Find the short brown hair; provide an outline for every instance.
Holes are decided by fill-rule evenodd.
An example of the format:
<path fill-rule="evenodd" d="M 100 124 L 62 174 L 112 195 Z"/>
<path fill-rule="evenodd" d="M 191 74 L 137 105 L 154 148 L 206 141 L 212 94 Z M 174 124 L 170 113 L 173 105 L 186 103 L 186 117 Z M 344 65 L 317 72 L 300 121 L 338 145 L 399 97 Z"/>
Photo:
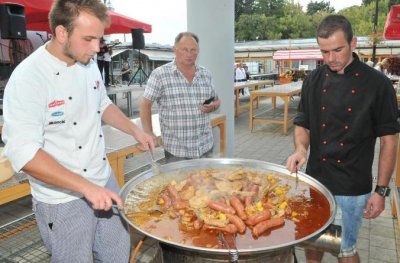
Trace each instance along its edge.
<path fill-rule="evenodd" d="M 54 36 L 55 34 L 55 28 L 60 25 L 64 26 L 69 34 L 73 31 L 74 27 L 74 23 L 75 19 L 79 16 L 80 12 L 86 12 L 91 14 L 96 17 L 106 25 L 110 23 L 110 19 L 107 13 L 107 9 L 105 5 L 98 0 L 54 0 L 53 4 L 49 13 L 49 22 L 51 31 Z"/>
<path fill-rule="evenodd" d="M 321 38 L 326 39 L 333 35 L 334 33 L 338 31 L 342 31 L 345 35 L 346 39 L 348 43 L 352 43 L 351 42 L 353 38 L 353 32 L 351 24 L 346 17 L 345 17 L 341 15 L 329 15 L 323 19 L 319 25 L 317 29 L 316 36 L 317 34 L 317 41 L 318 43 L 318 38 Z"/>
<path fill-rule="evenodd" d="M 192 37 L 196 42 L 198 45 L 199 43 L 199 39 L 197 35 L 191 32 L 182 32 L 178 34 L 175 39 L 174 46 L 176 46 L 183 37 L 186 36 Z"/>

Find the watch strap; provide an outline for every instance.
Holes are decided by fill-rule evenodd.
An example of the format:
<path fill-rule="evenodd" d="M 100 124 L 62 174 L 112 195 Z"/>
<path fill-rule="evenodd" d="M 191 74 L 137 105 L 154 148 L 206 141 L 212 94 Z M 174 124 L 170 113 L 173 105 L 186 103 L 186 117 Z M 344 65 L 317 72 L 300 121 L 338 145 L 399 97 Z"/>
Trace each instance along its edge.
<path fill-rule="evenodd" d="M 389 196 L 390 194 L 390 188 L 386 186 L 382 186 L 376 185 L 375 192 L 382 196 L 383 197 Z"/>

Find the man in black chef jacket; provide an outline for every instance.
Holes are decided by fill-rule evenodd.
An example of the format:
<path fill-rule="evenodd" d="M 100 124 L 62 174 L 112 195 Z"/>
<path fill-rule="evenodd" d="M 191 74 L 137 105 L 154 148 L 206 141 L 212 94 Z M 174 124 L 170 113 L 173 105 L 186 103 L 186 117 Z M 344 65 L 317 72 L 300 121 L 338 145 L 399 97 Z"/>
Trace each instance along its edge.
<path fill-rule="evenodd" d="M 337 256 L 339 262 L 359 262 L 359 256 L 356 249 L 358 232 L 363 218 L 370 219 L 376 218 L 384 210 L 385 197 L 389 195 L 389 181 L 394 169 L 396 155 L 397 137 L 400 127 L 398 122 L 397 101 L 392 83 L 387 77 L 360 61 L 357 55 L 353 52 L 356 48 L 357 40 L 353 35 L 351 24 L 345 17 L 338 15 L 330 15 L 323 20 L 317 29 L 317 41 L 323 57 L 324 65 L 313 71 L 303 82 L 301 97 L 295 121 L 294 137 L 295 151 L 287 160 L 287 168 L 292 172 L 302 167 L 307 162 L 306 173 L 315 178 L 329 189 L 335 197 L 337 205 L 337 213 L 333 224 L 342 226 L 342 240 L 340 252 Z M 380 142 L 379 164 L 376 189 L 372 192 L 372 168 L 375 144 L 378 137 Z M 307 262 L 321 262 L 324 252 L 306 249 Z"/>

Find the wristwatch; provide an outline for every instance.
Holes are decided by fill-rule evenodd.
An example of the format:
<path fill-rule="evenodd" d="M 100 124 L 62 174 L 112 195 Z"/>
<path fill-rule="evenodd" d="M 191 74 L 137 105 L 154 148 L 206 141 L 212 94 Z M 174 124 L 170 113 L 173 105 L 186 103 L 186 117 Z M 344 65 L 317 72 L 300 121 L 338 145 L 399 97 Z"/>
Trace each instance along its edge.
<path fill-rule="evenodd" d="M 375 192 L 382 196 L 382 197 L 386 197 L 390 195 L 390 188 L 386 186 L 382 186 L 376 185 Z"/>

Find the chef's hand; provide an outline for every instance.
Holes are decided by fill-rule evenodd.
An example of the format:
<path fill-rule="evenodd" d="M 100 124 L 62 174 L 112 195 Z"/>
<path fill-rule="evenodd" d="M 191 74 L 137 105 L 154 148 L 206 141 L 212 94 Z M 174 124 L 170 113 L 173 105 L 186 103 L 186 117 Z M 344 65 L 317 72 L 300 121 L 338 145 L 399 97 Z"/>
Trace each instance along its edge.
<path fill-rule="evenodd" d="M 364 210 L 364 218 L 369 219 L 373 219 L 379 216 L 381 213 L 385 208 L 385 198 L 374 192 L 373 192 L 367 202 L 366 206 Z"/>
<path fill-rule="evenodd" d="M 155 141 L 153 136 L 144 132 L 141 129 L 134 134 L 135 139 L 141 144 L 137 147 L 142 151 L 146 151 L 150 149 L 150 150 L 154 152 L 156 145 L 156 141 Z"/>
<path fill-rule="evenodd" d="M 300 170 L 306 161 L 307 159 L 307 153 L 305 152 L 299 151 L 295 151 L 293 154 L 288 157 L 286 165 L 287 169 L 292 173 L 294 173 L 297 171 L 295 170 Z"/>
<path fill-rule="evenodd" d="M 107 211 L 111 209 L 113 204 L 113 201 L 117 204 L 119 209 L 123 209 L 123 204 L 122 200 L 119 195 L 110 190 L 100 186 L 90 183 L 89 185 L 85 187 L 85 191 L 83 192 L 84 196 L 91 204 L 93 209 L 98 210 L 103 210 Z"/>

